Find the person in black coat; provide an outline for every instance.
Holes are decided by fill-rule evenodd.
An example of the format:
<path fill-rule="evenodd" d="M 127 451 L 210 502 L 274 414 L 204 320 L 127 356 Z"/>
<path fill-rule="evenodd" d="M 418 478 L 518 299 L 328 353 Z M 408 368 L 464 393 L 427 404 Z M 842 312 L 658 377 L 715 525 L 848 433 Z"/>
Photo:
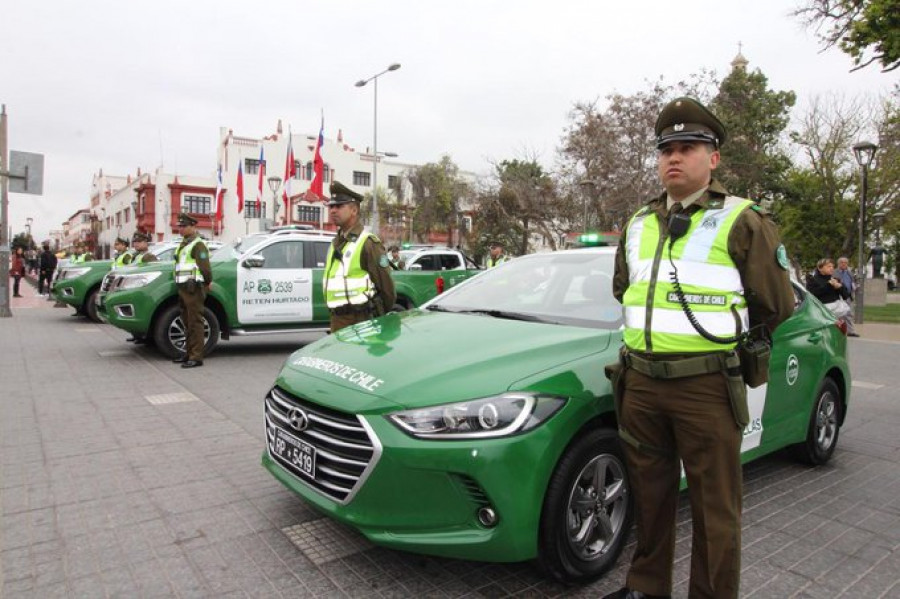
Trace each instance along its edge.
<path fill-rule="evenodd" d="M 807 290 L 824 304 L 831 304 L 839 299 L 850 300 L 850 292 L 834 274 L 835 266 L 833 260 L 827 258 L 823 258 L 817 262 L 816 272 L 807 280 Z"/>
<path fill-rule="evenodd" d="M 38 292 L 43 296 L 46 283 L 46 293 L 50 293 L 50 287 L 53 279 L 53 275 L 56 268 L 58 260 L 54 253 L 50 249 L 49 244 L 42 244 L 42 251 L 39 257 L 39 271 Z"/>

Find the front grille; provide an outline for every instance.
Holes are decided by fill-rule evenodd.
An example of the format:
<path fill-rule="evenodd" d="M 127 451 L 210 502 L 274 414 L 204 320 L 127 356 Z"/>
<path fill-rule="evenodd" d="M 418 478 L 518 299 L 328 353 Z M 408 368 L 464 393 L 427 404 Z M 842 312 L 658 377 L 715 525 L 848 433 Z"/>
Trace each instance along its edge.
<path fill-rule="evenodd" d="M 289 393 L 278 387 L 273 387 L 265 398 L 265 417 L 268 455 L 275 461 L 302 482 L 339 503 L 347 503 L 359 488 L 375 464 L 381 452 L 380 444 L 368 425 L 361 417 L 318 405 Z M 274 451 L 275 427 L 315 448 L 315 464 L 313 478 L 302 472 L 291 462 L 282 458 Z M 309 423 L 306 429 L 298 432 L 290 424 L 289 414 L 292 410 L 300 410 L 306 414 Z"/>
<path fill-rule="evenodd" d="M 475 479 L 468 475 L 460 473 L 454 473 L 455 478 L 472 502 L 478 506 L 483 506 L 490 505 L 489 499 L 480 485 Z"/>

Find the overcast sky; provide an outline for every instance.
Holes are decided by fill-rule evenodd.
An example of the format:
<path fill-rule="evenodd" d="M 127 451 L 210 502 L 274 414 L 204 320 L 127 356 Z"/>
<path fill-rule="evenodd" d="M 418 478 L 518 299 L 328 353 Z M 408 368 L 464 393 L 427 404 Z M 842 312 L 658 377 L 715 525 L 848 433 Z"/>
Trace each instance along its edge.
<path fill-rule="evenodd" d="M 813 33 L 788 14 L 795 3 L 776 0 L 662 2 L 549 1 L 419 1 L 187 0 L 35 0 L 0 0 L 0 101 L 8 107 L 10 149 L 45 154 L 44 196 L 10 194 L 10 221 L 14 234 L 23 230 L 26 217 L 34 217 L 33 234 L 39 240 L 88 201 L 92 175 L 100 169 L 118 176 L 163 166 L 167 172 L 214 176 L 219 126 L 232 128 L 237 135 L 258 137 L 272 133 L 279 117 L 297 133 L 317 133 L 320 110 L 325 110 L 325 136 L 333 139 L 342 128 L 345 142 L 361 150 L 373 142 L 373 89 L 353 84 L 399 61 L 403 68 L 379 78 L 378 117 L 379 150 L 397 152 L 403 162 L 434 162 L 447 152 L 464 169 L 485 174 L 490 161 L 536 153 L 543 165 L 552 167 L 571 105 L 617 92 L 628 94 L 647 89 L 646 81 L 662 76 L 671 84 L 705 68 L 726 75 L 742 41 L 744 57 L 768 76 L 771 89 L 797 91 L 799 112 L 812 96 L 843 92 L 847 96 L 887 94 L 900 77 L 871 68 L 850 74 L 851 60 L 838 50 L 822 51 Z"/>

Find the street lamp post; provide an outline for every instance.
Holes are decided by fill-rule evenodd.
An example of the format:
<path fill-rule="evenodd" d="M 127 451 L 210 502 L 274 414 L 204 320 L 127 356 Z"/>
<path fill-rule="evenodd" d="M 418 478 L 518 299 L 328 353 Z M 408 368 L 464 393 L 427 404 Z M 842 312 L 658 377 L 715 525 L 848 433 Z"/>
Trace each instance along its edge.
<path fill-rule="evenodd" d="M 378 235 L 379 231 L 379 219 L 377 197 L 377 167 L 378 161 L 377 138 L 377 102 L 378 78 L 385 73 L 399 69 L 401 65 L 398 63 L 394 63 L 384 70 L 366 79 L 360 80 L 355 83 L 355 87 L 363 87 L 370 81 L 374 81 L 374 110 L 373 153 L 374 157 L 373 168 L 373 177 L 372 210 L 370 220 L 370 229 L 373 234 Z"/>
<path fill-rule="evenodd" d="M 276 225 L 277 221 L 277 217 L 279 206 L 278 204 L 277 191 L 280 186 L 282 181 L 281 177 L 275 176 L 270 176 L 267 180 L 273 195 L 273 225 Z"/>
<path fill-rule="evenodd" d="M 863 324 L 865 285 L 867 272 L 865 251 L 866 219 L 868 176 L 868 168 L 872 161 L 877 150 L 878 146 L 870 142 L 864 141 L 854 145 L 853 150 L 857 161 L 861 168 L 861 189 L 858 238 L 858 259 L 857 270 L 859 274 L 855 300 L 855 310 L 854 319 L 856 324 Z"/>
<path fill-rule="evenodd" d="M 31 235 L 31 230 L 32 224 L 34 219 L 31 217 L 27 217 L 26 220 L 26 229 L 27 235 L 30 241 Z"/>

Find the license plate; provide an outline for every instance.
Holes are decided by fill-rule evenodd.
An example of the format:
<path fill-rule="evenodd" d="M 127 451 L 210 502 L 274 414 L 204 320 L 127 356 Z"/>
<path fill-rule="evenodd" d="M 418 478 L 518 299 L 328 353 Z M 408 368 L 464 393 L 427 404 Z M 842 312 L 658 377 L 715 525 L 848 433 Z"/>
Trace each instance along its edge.
<path fill-rule="evenodd" d="M 278 427 L 274 426 L 274 437 L 268 440 L 270 452 L 290 466 L 291 470 L 315 480 L 315 472 L 316 452 L 315 447 L 287 433 Z"/>

